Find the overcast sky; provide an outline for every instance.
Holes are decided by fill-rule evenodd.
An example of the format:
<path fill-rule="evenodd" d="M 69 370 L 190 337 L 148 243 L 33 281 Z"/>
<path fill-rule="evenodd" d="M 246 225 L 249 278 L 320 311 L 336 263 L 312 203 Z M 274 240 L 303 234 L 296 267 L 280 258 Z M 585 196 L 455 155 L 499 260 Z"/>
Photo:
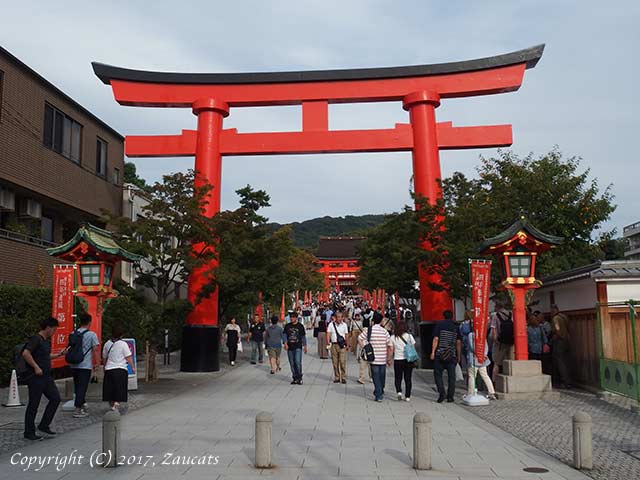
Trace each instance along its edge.
<path fill-rule="evenodd" d="M 514 151 L 519 155 L 547 153 L 555 144 L 567 156 L 578 156 L 603 188 L 610 184 L 618 207 L 607 227 L 619 229 L 640 219 L 640 168 L 635 141 L 640 131 L 638 91 L 640 32 L 640 2 L 633 0 L 611 2 L 591 1 L 357 1 L 353 0 L 241 1 L 34 1 L 4 3 L 0 20 L 0 44 L 123 134 L 172 134 L 196 126 L 196 119 L 188 109 L 147 109 L 118 106 L 110 90 L 91 73 L 91 60 L 137 69 L 194 72 L 242 72 L 396 66 L 465 60 L 505 53 L 544 43 L 547 49 L 537 67 L 527 71 L 519 92 L 468 99 L 445 100 L 437 112 L 437 121 L 453 121 L 457 126 L 513 123 Z M 223 162 L 222 207 L 236 208 L 235 190 L 249 183 L 270 193 L 273 205 L 266 213 L 273 221 L 290 222 L 321 216 L 393 212 L 409 202 L 410 153 L 225 158 Z M 399 103 L 330 106 L 330 129 L 391 128 L 397 122 L 409 122 Z M 301 129 L 300 107 L 233 109 L 224 124 L 242 131 L 284 131 Z M 496 150 L 444 151 L 440 153 L 444 176 L 458 170 L 474 176 L 479 155 L 492 156 Z M 193 158 L 159 159 L 134 159 L 140 174 L 150 182 L 164 174 L 193 167 Z"/>

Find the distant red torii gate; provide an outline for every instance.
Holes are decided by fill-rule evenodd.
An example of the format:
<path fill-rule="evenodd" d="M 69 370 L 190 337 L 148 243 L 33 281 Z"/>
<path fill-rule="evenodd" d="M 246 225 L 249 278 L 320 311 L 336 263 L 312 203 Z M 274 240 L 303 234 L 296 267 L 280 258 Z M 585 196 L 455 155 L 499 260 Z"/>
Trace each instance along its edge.
<path fill-rule="evenodd" d="M 427 65 L 366 69 L 225 74 L 152 72 L 126 69 L 93 62 L 94 73 L 105 83 L 111 85 L 117 102 L 129 106 L 189 108 L 198 116 L 197 130 L 183 130 L 180 135 L 126 136 L 125 148 L 128 157 L 195 156 L 196 184 L 210 183 L 214 188 L 205 214 L 213 216 L 220 210 L 221 156 L 364 152 L 411 151 L 413 159 L 414 191 L 435 203 L 441 196 L 439 150 L 508 146 L 512 144 L 511 125 L 454 127 L 451 122 L 436 123 L 435 111 L 442 99 L 512 92 L 520 87 L 526 69 L 534 67 L 541 57 L 544 45 L 507 54 L 469 61 Z M 216 292 L 196 305 L 184 329 L 182 369 L 186 371 L 217 370 L 218 296 Z M 333 131 L 328 129 L 328 104 L 336 103 L 383 102 L 402 101 L 403 107 L 410 115 L 410 124 L 397 124 L 392 129 L 346 130 Z M 302 132 L 238 133 L 236 129 L 222 129 L 222 119 L 228 115 L 231 107 L 275 106 L 280 105 L 302 105 Z M 419 274 L 422 320 L 440 320 L 443 311 L 452 307 L 451 299 L 447 292 L 430 290 L 429 284 L 440 282 L 440 278 L 421 269 Z M 204 273 L 217 263 L 213 262 L 193 272 L 189 279 L 189 298 L 193 303 L 206 279 Z"/>

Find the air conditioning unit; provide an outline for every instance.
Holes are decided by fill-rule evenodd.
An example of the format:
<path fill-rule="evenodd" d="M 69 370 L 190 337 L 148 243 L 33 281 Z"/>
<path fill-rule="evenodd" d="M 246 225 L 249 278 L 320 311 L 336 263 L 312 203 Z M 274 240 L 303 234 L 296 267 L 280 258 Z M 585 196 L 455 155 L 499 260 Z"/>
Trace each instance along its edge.
<path fill-rule="evenodd" d="M 0 186 L 0 211 L 15 211 L 15 196 L 14 192 L 10 190 L 5 187 Z"/>
<path fill-rule="evenodd" d="M 18 216 L 23 217 L 29 217 L 38 219 L 42 217 L 42 210 L 41 205 L 38 201 L 31 199 L 24 199 L 19 202 Z"/>

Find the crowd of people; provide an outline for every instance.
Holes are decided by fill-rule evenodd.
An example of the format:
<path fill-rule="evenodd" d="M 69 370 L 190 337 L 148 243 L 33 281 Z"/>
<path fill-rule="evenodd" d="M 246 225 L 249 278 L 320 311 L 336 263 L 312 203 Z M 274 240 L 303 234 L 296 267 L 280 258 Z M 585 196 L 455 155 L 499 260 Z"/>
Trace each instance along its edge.
<path fill-rule="evenodd" d="M 382 402 L 385 394 L 386 368 L 393 366 L 396 400 L 409 402 L 412 394 L 412 374 L 418 363 L 416 340 L 404 314 L 396 315 L 395 323 L 382 309 L 374 309 L 357 298 L 347 298 L 341 301 L 323 304 L 302 305 L 287 314 L 284 323 L 274 314 L 266 327 L 261 315 L 256 314 L 249 324 L 246 339 L 250 346 L 250 364 L 264 363 L 266 350 L 271 376 L 281 372 L 281 350 L 286 351 L 291 373 L 291 385 L 303 385 L 303 355 L 308 353 L 307 335 L 317 338 L 317 357 L 332 360 L 332 382 L 346 384 L 348 357 L 353 354 L 358 364 L 357 382 L 361 384 L 372 382 L 374 401 Z M 91 316 L 81 313 L 78 328 L 70 335 L 68 348 L 52 355 L 50 342 L 58 326 L 56 318 L 46 318 L 41 322 L 39 331 L 23 345 L 18 356 L 24 363 L 21 381 L 28 385 L 29 399 L 25 414 L 24 438 L 39 441 L 41 434 L 56 435 L 50 426 L 60 402 L 60 395 L 51 374 L 51 359 L 64 355 L 72 369 L 75 392 L 73 417 L 80 418 L 87 416 L 86 391 L 100 364 L 104 366 L 103 399 L 114 411 L 127 400 L 128 370 L 136 371 L 128 342 L 122 340 L 123 331 L 119 325 L 114 325 L 110 337 L 101 348 L 96 333 L 91 330 Z M 470 311 L 461 323 L 454 322 L 452 311 L 443 311 L 443 318 L 434 329 L 430 355 L 438 394 L 437 402 L 454 402 L 456 380 L 463 380 L 463 367 L 467 374 L 467 393 L 473 393 L 478 385 L 486 390 L 488 399 L 496 399 L 494 384 L 503 367 L 504 360 L 514 359 L 514 337 L 513 314 L 498 302 L 490 317 L 482 362 L 478 360 Z M 572 385 L 569 366 L 570 342 L 567 317 L 554 304 L 548 317 L 537 311 L 527 311 L 527 334 L 529 359 L 541 361 L 543 373 L 552 375 L 558 385 L 568 387 Z M 235 365 L 238 353 L 242 348 L 243 332 L 236 318 L 231 318 L 225 326 L 222 341 L 226 343 L 230 366 Z M 42 395 L 48 402 L 37 428 L 35 420 Z M 444 382 L 444 371 L 449 376 L 446 388 Z"/>

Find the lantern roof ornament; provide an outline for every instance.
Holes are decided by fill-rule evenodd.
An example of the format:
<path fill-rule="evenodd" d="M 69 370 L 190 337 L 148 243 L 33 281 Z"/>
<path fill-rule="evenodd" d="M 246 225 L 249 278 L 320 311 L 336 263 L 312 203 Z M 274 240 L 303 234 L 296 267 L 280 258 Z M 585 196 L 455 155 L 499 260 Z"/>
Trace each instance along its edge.
<path fill-rule="evenodd" d="M 93 253 L 102 257 L 106 256 L 111 257 L 115 257 L 120 260 L 127 260 L 132 262 L 136 262 L 140 261 L 142 257 L 126 250 L 119 245 L 115 240 L 112 233 L 88 223 L 81 225 L 74 237 L 60 246 L 47 249 L 49 255 L 58 257 L 72 262 L 77 260 L 81 257 Z"/>
<path fill-rule="evenodd" d="M 521 212 L 516 219 L 507 229 L 495 236 L 485 240 L 480 247 L 480 253 L 487 254 L 494 254 L 517 247 L 518 244 L 522 246 L 538 252 L 541 252 L 549 249 L 564 242 L 564 238 L 545 233 L 538 229 L 529 222 L 524 213 Z"/>

